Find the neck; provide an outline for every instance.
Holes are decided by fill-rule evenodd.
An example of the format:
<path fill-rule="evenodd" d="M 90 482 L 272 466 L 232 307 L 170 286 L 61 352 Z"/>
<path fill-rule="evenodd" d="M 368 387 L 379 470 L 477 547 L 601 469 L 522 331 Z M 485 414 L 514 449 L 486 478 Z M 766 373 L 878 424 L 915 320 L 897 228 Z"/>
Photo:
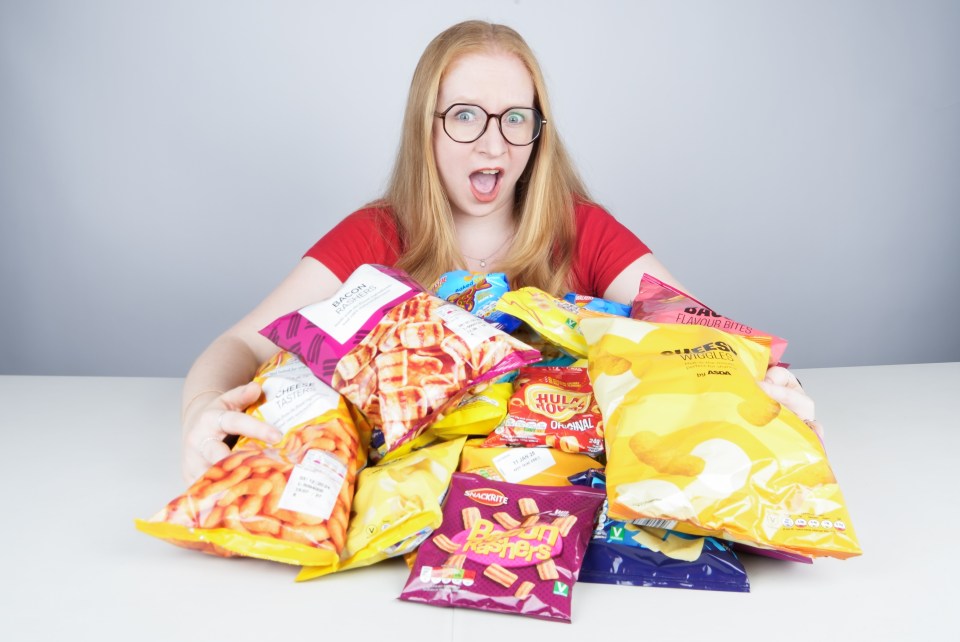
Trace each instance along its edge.
<path fill-rule="evenodd" d="M 491 264 L 504 256 L 509 249 L 510 242 L 515 234 L 515 224 L 512 217 L 512 211 L 495 212 L 483 217 L 455 215 L 454 220 L 460 249 L 470 269 L 485 271 L 489 271 Z"/>

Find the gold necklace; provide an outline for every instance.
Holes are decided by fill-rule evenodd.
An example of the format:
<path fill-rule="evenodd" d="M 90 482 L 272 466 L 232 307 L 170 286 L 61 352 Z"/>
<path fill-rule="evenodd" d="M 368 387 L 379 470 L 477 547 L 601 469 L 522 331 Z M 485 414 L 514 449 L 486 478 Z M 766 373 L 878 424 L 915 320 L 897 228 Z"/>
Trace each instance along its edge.
<path fill-rule="evenodd" d="M 486 262 L 495 256 L 514 238 L 514 234 L 510 234 L 500 246 L 485 258 L 477 258 L 462 254 L 464 258 L 479 262 L 480 268 L 485 270 L 486 266 Z"/>

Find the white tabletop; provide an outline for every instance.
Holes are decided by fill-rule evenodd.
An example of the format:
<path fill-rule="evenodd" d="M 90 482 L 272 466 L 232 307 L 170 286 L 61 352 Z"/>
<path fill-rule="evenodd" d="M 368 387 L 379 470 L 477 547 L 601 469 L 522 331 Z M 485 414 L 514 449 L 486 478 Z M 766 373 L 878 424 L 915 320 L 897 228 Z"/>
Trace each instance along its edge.
<path fill-rule="evenodd" d="M 154 640 L 361 640 L 384 636 L 388 640 L 489 640 L 541 635 L 573 640 L 630 638 L 737 640 L 897 640 L 950 637 L 955 631 L 960 565 L 952 538 L 960 529 L 956 498 L 960 480 L 954 475 L 960 444 L 955 402 L 960 390 L 960 363 L 798 370 L 797 374 L 816 401 L 834 471 L 840 482 L 865 555 L 846 561 L 823 559 L 807 565 L 746 557 L 752 592 L 741 594 L 577 583 L 573 591 L 572 625 L 461 609 L 445 609 L 397 601 L 408 571 L 400 561 L 295 584 L 296 567 L 246 559 L 220 559 L 175 547 L 134 530 L 133 518 L 148 517 L 183 490 L 178 461 L 179 379 L 0 376 L 0 421 L 5 448 L 0 480 L 9 500 L 1 517 L 0 634 L 4 640 L 113 639 Z"/>

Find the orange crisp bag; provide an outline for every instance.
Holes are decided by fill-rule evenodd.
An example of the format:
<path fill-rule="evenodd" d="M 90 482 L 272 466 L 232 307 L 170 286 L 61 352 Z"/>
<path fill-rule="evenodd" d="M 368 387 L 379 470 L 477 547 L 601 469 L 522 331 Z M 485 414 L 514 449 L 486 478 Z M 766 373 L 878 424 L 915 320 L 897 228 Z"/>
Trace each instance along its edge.
<path fill-rule="evenodd" d="M 222 556 L 238 555 L 294 564 L 321 566 L 335 564 L 344 546 L 361 449 L 358 431 L 343 398 L 315 377 L 296 357 L 283 351 L 262 366 L 254 380 L 261 384 L 264 395 L 246 412 L 270 422 L 286 434 L 275 447 L 256 440 L 241 439 L 232 453 L 217 463 L 183 493 L 148 520 L 136 520 L 137 529 L 175 544 Z"/>
<path fill-rule="evenodd" d="M 646 322 L 619 318 L 582 319 L 580 327 L 589 345 L 589 373 L 606 425 L 607 485 L 610 518 L 627 521 L 639 519 L 665 520 L 658 525 L 700 534 L 709 534 L 762 547 L 807 555 L 844 558 L 861 554 L 847 508 L 819 438 L 798 417 L 766 395 L 757 383 L 766 371 L 770 349 L 750 340 L 709 327 Z"/>

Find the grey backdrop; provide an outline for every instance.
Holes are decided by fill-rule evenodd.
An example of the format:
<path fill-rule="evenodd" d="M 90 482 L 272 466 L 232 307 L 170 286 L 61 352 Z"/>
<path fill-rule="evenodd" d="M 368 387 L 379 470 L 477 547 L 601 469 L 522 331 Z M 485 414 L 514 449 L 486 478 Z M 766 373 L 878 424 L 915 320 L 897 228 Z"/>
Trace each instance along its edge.
<path fill-rule="evenodd" d="M 955 283 L 960 272 L 960 3 L 910 0 L 632 2 L 492 0 L 474 4 L 424 0 L 397 2 L 1 1 L 0 13 L 0 374 L 183 375 L 204 345 L 258 301 L 337 220 L 381 192 L 393 160 L 408 82 L 420 52 L 437 32 L 462 19 L 477 17 L 508 23 L 522 32 L 541 59 L 555 104 L 555 125 L 565 138 L 595 197 L 644 239 L 667 266 L 701 298 L 729 316 L 789 338 L 788 360 L 800 368 L 960 360 L 960 299 Z"/>

